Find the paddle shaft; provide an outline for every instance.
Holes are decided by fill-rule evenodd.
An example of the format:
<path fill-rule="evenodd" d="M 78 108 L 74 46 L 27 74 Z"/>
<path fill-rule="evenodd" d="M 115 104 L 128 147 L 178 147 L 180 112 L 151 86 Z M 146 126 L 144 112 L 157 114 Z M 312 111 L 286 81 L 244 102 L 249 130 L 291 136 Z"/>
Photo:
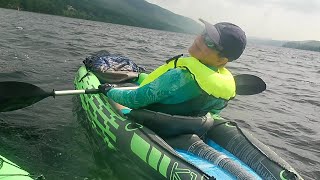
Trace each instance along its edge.
<path fill-rule="evenodd" d="M 61 96 L 70 95 L 85 94 L 95 94 L 99 93 L 99 89 L 88 89 L 86 90 L 66 90 L 58 91 L 54 91 L 54 96 Z"/>
<path fill-rule="evenodd" d="M 98 89 L 85 89 L 81 90 L 65 90 L 57 91 L 53 91 L 53 96 L 60 96 L 71 95 L 88 94 L 95 94 L 100 93 L 100 90 Z M 114 88 L 117 89 L 125 89 L 123 90 L 131 89 L 135 89 L 139 87 L 137 86 L 135 87 L 124 87 Z"/>

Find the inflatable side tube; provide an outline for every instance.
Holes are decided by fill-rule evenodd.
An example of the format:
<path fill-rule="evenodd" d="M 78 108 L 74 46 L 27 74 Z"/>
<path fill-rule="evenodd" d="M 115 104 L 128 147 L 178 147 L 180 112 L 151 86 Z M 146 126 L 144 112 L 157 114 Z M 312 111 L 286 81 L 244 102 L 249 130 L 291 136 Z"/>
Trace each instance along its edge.
<path fill-rule="evenodd" d="M 152 130 L 160 136 L 164 138 L 176 136 L 182 134 L 196 134 L 201 137 L 208 131 L 213 124 L 213 120 L 210 115 L 206 116 L 197 117 L 187 116 L 171 115 L 159 112 L 149 110 L 141 109 L 136 109 L 138 110 L 133 110 L 127 115 L 131 118 L 136 122 L 145 126 Z"/>
<path fill-rule="evenodd" d="M 273 151 L 268 147 L 259 141 L 255 138 L 249 133 L 245 131 L 240 129 L 234 122 L 227 121 L 223 119 L 218 119 L 220 120 L 215 120 L 214 124 L 207 134 L 207 140 L 211 140 L 215 142 L 233 154 L 245 163 L 250 167 L 260 176 L 264 179 L 291 180 L 302 179 L 290 165 L 281 158 Z"/>
<path fill-rule="evenodd" d="M 248 172 L 238 163 L 234 161 L 230 158 L 224 154 L 216 150 L 203 142 L 197 135 L 193 134 L 189 134 L 185 135 L 182 135 L 175 137 L 167 139 L 166 141 L 170 145 L 176 149 L 184 150 L 197 156 L 207 160 L 213 164 L 218 166 L 232 175 L 237 179 L 240 180 L 255 180 L 256 178 Z"/>
<path fill-rule="evenodd" d="M 16 164 L 12 162 L 4 157 L 0 155 L 0 179 L 3 180 L 33 180 L 32 175 L 31 175 Z M 38 176 L 40 177 L 35 178 L 35 180 L 42 180 L 43 176 Z"/>

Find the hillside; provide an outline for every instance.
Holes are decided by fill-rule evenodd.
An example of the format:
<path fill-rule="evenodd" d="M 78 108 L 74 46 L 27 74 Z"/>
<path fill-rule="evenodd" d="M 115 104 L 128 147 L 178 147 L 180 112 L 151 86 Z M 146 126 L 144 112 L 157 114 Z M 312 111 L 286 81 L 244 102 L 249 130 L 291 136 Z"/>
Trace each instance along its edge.
<path fill-rule="evenodd" d="M 320 41 L 317 41 L 311 40 L 309 41 L 291 41 L 284 44 L 283 47 L 298 49 L 314 51 L 320 52 Z"/>
<path fill-rule="evenodd" d="M 173 13 L 156 5 L 148 3 L 144 0 L 0 0 L 0 7 L 42 13 L 78 18 L 126 25 L 169 31 L 195 34 L 201 32 L 202 28 L 200 24 L 189 18 L 179 15 Z"/>
<path fill-rule="evenodd" d="M 288 41 L 283 41 L 277 40 L 267 39 L 255 37 L 248 37 L 248 39 L 247 39 L 249 43 L 260 45 L 275 46 L 280 47 Z"/>

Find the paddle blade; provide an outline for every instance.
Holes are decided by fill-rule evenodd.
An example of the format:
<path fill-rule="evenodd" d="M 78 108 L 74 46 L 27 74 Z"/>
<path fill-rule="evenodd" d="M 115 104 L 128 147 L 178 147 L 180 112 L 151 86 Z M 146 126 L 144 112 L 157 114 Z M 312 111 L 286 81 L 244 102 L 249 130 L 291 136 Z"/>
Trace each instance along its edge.
<path fill-rule="evenodd" d="M 0 82 L 0 112 L 4 112 L 11 111 L 23 108 L 31 105 L 47 97 L 52 95 L 52 93 L 49 93 L 34 85 L 28 83 L 20 82 L 9 81 L 5 82 Z"/>
<path fill-rule="evenodd" d="M 262 92 L 266 89 L 266 85 L 264 81 L 260 78 L 256 76 L 247 74 L 240 74 L 242 75 L 238 75 L 234 76 L 234 77 L 236 84 L 236 94 L 239 95 L 252 95 L 257 94 Z"/>

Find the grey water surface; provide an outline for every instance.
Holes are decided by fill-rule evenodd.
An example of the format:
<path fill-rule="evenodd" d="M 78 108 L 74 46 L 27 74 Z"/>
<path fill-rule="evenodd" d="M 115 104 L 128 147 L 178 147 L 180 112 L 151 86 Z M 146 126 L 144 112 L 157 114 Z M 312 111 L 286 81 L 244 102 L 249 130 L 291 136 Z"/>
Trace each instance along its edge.
<path fill-rule="evenodd" d="M 106 50 L 129 57 L 138 64 L 145 67 L 150 71 L 163 63 L 167 59 L 178 54 L 187 53 L 187 49 L 193 41 L 194 36 L 190 35 L 83 20 L 4 9 L 0 9 L 0 81 L 21 81 L 35 84 L 46 90 L 62 90 L 73 89 L 73 80 L 75 74 L 85 57 L 94 52 L 101 50 Z M 320 179 L 320 53 L 276 47 L 262 46 L 249 44 L 240 59 L 227 65 L 234 74 L 252 74 L 260 77 L 267 83 L 267 90 L 261 94 L 250 96 L 237 96 L 222 113 L 223 117 L 236 121 L 243 128 L 251 132 L 261 141 L 271 148 L 298 171 L 306 179 Z M 79 102 L 73 97 L 57 97 L 56 99 L 48 98 L 30 107 L 12 112 L 0 113 L 0 154 L 12 160 L 23 167 L 31 173 L 37 175 L 42 174 L 48 179 L 132 179 L 131 170 L 134 166 L 111 152 L 109 156 L 100 151 L 104 147 L 97 147 L 85 127 L 85 118 L 81 113 Z"/>

